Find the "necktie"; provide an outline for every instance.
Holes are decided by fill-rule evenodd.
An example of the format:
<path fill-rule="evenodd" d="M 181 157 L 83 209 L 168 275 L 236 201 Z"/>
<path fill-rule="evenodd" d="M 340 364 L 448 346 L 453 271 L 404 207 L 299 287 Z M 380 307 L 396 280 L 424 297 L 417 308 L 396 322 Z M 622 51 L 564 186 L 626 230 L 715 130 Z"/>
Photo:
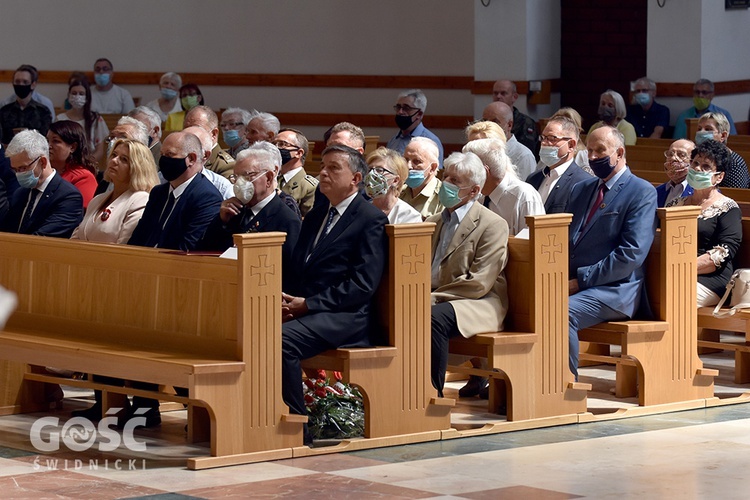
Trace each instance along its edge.
<path fill-rule="evenodd" d="M 489 208 L 489 206 L 491 201 L 489 195 L 486 195 L 483 202 L 484 207 Z"/>
<path fill-rule="evenodd" d="M 160 216 L 159 223 L 163 230 L 173 210 L 175 202 L 175 198 L 173 193 L 169 193 L 169 196 Z"/>
<path fill-rule="evenodd" d="M 600 206 L 603 200 L 605 191 L 607 189 L 605 184 L 601 183 L 598 189 L 596 198 L 592 207 L 587 217 L 585 225 L 589 225 L 588 224 Z"/>
<path fill-rule="evenodd" d="M 283 175 L 279 175 L 277 179 L 279 188 L 283 188 L 286 183 L 286 181 Z"/>
<path fill-rule="evenodd" d="M 325 236 L 329 233 L 330 230 L 335 216 L 338 213 L 335 207 L 331 207 L 329 211 L 327 219 L 324 227 L 323 232 L 321 235 L 321 238 Z"/>
<path fill-rule="evenodd" d="M 18 229 L 19 233 L 23 233 L 22 229 L 26 228 L 31 219 L 31 216 L 34 210 L 34 205 L 37 198 L 41 193 L 38 189 L 32 189 L 30 193 L 29 200 L 26 207 L 23 217 Z"/>

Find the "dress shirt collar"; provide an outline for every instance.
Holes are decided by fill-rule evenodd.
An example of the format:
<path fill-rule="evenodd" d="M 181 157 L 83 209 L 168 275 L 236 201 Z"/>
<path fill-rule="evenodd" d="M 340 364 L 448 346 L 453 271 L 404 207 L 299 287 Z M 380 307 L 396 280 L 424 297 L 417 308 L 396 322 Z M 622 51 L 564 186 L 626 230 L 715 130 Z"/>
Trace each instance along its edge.
<path fill-rule="evenodd" d="M 293 169 L 282 175 L 283 178 L 285 183 L 288 183 L 297 173 L 301 171 L 303 167 L 299 165 L 299 167 Z"/>
<path fill-rule="evenodd" d="M 406 134 L 401 129 L 397 135 L 397 137 L 404 138 L 409 138 L 418 136 L 422 136 L 424 133 L 425 128 L 422 123 L 421 121 L 410 134 Z"/>
<path fill-rule="evenodd" d="M 43 193 L 55 175 L 57 175 L 56 171 L 53 168 L 52 171 L 49 176 L 45 179 L 43 183 L 35 188 L 33 188 L 37 190 L 41 193 Z"/>
<path fill-rule="evenodd" d="M 179 198 L 184 192 L 188 186 L 197 176 L 202 175 L 200 172 L 195 175 L 191 177 L 181 184 L 176 188 L 172 187 L 170 182 L 170 193 L 172 193 L 175 199 Z"/>
<path fill-rule="evenodd" d="M 269 203 L 276 194 L 273 189 L 270 194 L 265 198 L 254 205 L 254 206 L 250 207 L 252 212 L 254 216 L 257 216 L 260 211 Z"/>

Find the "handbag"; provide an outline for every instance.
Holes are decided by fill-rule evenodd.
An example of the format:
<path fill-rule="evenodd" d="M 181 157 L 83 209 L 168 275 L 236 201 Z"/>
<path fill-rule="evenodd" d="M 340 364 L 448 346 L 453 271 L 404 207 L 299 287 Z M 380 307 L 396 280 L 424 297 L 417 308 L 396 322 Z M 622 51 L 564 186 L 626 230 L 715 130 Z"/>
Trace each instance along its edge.
<path fill-rule="evenodd" d="M 738 310 L 745 308 L 750 308 L 750 269 L 736 269 L 726 286 L 726 290 L 723 296 L 713 311 L 713 316 L 719 318 L 730 316 L 734 315 Z M 732 295 L 730 303 L 731 308 L 728 311 L 720 312 L 720 309 L 729 296 L 730 291 Z"/>

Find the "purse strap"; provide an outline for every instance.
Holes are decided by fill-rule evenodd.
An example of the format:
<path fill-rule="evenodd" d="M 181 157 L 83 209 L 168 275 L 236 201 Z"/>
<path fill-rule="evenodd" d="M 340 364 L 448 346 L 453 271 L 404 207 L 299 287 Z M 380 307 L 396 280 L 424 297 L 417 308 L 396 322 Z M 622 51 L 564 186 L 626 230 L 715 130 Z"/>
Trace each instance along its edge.
<path fill-rule="evenodd" d="M 720 311 L 721 308 L 726 301 L 734 287 L 737 279 L 739 275 L 740 270 L 736 270 L 733 274 L 726 286 L 726 291 L 712 313 L 715 318 L 722 318 L 734 315 L 739 309 L 750 308 L 750 303 L 746 302 L 737 304 L 726 311 Z"/>

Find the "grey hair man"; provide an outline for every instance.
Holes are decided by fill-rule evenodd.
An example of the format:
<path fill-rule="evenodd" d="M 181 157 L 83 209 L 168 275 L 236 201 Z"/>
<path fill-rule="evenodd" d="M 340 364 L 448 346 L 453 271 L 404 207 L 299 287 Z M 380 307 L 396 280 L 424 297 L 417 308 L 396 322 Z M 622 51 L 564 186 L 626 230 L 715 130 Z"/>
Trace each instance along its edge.
<path fill-rule="evenodd" d="M 418 89 L 412 89 L 401 92 L 398 96 L 397 101 L 393 108 L 395 112 L 395 121 L 399 131 L 387 142 L 387 147 L 403 154 L 409 142 L 415 137 L 426 137 L 432 140 L 437 146 L 439 151 L 438 158 L 439 169 L 443 166 L 443 147 L 440 139 L 422 124 L 425 114 L 427 103 L 427 99 L 424 93 Z"/>
<path fill-rule="evenodd" d="M 365 136 L 363 131 L 360 127 L 348 122 L 339 122 L 330 129 L 329 134 L 326 140 L 326 146 L 329 146 L 337 144 L 342 144 L 357 150 L 363 155 L 365 151 Z"/>
<path fill-rule="evenodd" d="M 532 173 L 536 170 L 537 163 L 533 151 L 519 141 L 512 132 L 514 124 L 514 113 L 512 108 L 503 101 L 498 100 L 491 103 L 483 109 L 482 119 L 497 123 L 503 130 L 506 136 L 506 152 L 517 171 L 519 178 L 524 180 Z"/>
<path fill-rule="evenodd" d="M 158 113 L 152 109 L 146 106 L 138 106 L 129 112 L 127 116 L 135 119 L 147 126 L 149 137 L 148 146 L 151 151 L 157 166 L 161 153 L 161 138 L 162 134 L 161 123 L 161 119 Z"/>
<path fill-rule="evenodd" d="M 5 152 L 6 157 L 10 160 L 10 165 L 20 185 L 10 197 L 9 212 L 2 224 L 2 230 L 7 232 L 65 238 L 69 238 L 83 218 L 83 203 L 80 191 L 62 177 L 52 168 L 49 158 L 49 146 L 47 140 L 36 130 L 26 130 L 18 133 L 10 142 Z"/>
<path fill-rule="evenodd" d="M 184 127 L 199 126 L 211 134 L 213 147 L 212 146 L 211 155 L 205 167 L 227 178 L 231 175 L 233 170 L 234 158 L 226 151 L 221 148 L 218 141 L 219 135 L 219 121 L 215 112 L 210 108 L 202 104 L 191 109 L 186 113 L 184 121 Z"/>
<path fill-rule="evenodd" d="M 252 144 L 259 141 L 271 141 L 279 132 L 280 128 L 280 122 L 277 117 L 269 113 L 263 112 L 256 112 L 248 124 L 246 136 L 251 145 Z"/>
<path fill-rule="evenodd" d="M 399 197 L 419 212 L 423 218 L 439 213 L 443 208 L 439 195 L 442 183 L 437 177 L 437 173 L 439 166 L 439 149 L 436 143 L 427 137 L 414 137 L 406 147 L 403 154 L 407 162 L 409 173 L 405 182 L 406 186 Z"/>
<path fill-rule="evenodd" d="M 513 116 L 513 126 L 511 131 L 518 141 L 524 145 L 536 155 L 539 148 L 537 126 L 536 122 L 529 116 L 521 112 L 515 107 L 515 103 L 519 96 L 515 82 L 505 79 L 500 79 L 493 84 L 493 101 L 496 102 L 500 101 L 512 108 Z"/>
<path fill-rule="evenodd" d="M 433 251 L 431 271 L 432 303 L 431 313 L 432 355 L 431 369 L 432 383 L 442 398 L 447 363 L 449 339 L 458 336 L 471 337 L 481 332 L 501 331 L 508 306 L 507 284 L 503 273 L 507 260 L 508 226 L 504 219 L 477 202 L 486 179 L 486 170 L 481 159 L 471 152 L 451 154 L 446 160 L 441 191 L 445 206 L 443 211 L 428 218 L 426 222 L 434 222 L 436 226 L 433 235 Z"/>
<path fill-rule="evenodd" d="M 669 128 L 670 114 L 669 108 L 656 102 L 655 101 L 657 87 L 654 81 L 644 76 L 635 81 L 633 87 L 633 102 L 627 109 L 627 121 L 632 124 L 635 129 L 637 137 L 661 138 L 666 128 Z"/>

